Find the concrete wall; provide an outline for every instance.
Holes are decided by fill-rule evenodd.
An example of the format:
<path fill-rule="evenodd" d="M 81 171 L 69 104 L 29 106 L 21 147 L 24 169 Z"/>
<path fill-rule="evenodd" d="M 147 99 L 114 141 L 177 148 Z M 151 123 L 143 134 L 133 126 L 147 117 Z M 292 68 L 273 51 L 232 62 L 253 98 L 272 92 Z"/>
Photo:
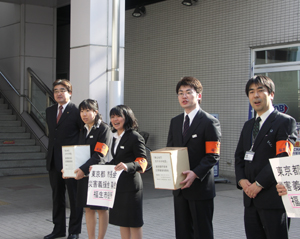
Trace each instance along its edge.
<path fill-rule="evenodd" d="M 124 103 L 131 107 L 139 120 L 140 130 L 150 132 L 148 144 L 153 150 L 166 146 L 169 123 L 171 118 L 182 112 L 178 102 L 175 90 L 175 86 L 182 76 L 191 75 L 196 77 L 202 82 L 204 89 L 201 107 L 208 112 L 218 114 L 222 128 L 221 159 L 220 163 L 221 175 L 234 175 L 234 153 L 242 126 L 248 117 L 248 100 L 245 95 L 244 90 L 245 84 L 251 74 L 251 60 L 250 53 L 252 48 L 293 43 L 300 43 L 299 6 L 299 1 L 291 0 L 255 1 L 237 0 L 202 0 L 190 7 L 182 6 L 181 1 L 170 0 L 146 6 L 147 13 L 144 17 L 138 18 L 132 17 L 132 9 L 125 12 L 125 60 Z M 55 77 L 56 8 L 47 7 L 0 3 L 0 69 L 12 82 L 21 93 L 27 93 L 27 82 L 26 67 L 31 67 L 50 88 Z M 23 104 L 16 97 L 12 97 L 14 103 L 22 109 Z M 5 86 L 1 80 L 1 89 Z"/>
<path fill-rule="evenodd" d="M 99 110 L 105 123 L 109 121 L 109 100 L 111 89 L 109 89 L 112 76 L 112 35 L 113 1 L 109 0 L 104 0 L 100 1 L 96 0 L 83 1 L 79 0 L 71 0 L 71 34 L 70 77 L 73 87 L 72 101 L 78 104 L 84 99 L 89 98 L 97 100 L 99 105 Z M 124 96 L 123 90 L 124 78 L 124 54 L 125 0 L 120 0 L 120 27 L 119 42 L 120 46 L 119 51 L 119 81 L 121 90 L 119 95 L 116 94 L 114 98 L 119 98 L 122 103 Z"/>
<path fill-rule="evenodd" d="M 54 8 L 29 5 L 20 5 L 0 2 L 0 69 L 7 77 L 18 91 L 22 94 L 28 94 L 27 70 L 26 72 L 27 67 L 31 67 L 42 80 L 50 87 L 55 77 L 55 62 L 56 48 L 55 44 L 56 40 L 56 9 Z M 14 104 L 23 112 L 23 104 L 21 99 L 20 103 L 18 99 L 13 93 L 9 95 Z M 1 89 L 6 88 L 5 84 L 1 80 Z"/>
<path fill-rule="evenodd" d="M 201 107 L 207 112 L 219 114 L 222 130 L 220 170 L 221 175 L 234 176 L 234 154 L 241 130 L 244 123 L 248 118 L 248 100 L 244 92 L 244 87 L 251 74 L 251 61 L 250 56 L 251 48 L 299 42 L 300 38 L 299 11 L 299 1 L 289 0 L 258 1 L 234 0 L 202 0 L 190 7 L 183 6 L 180 1 L 171 0 L 146 6 L 146 15 L 140 19 L 131 17 L 132 10 L 126 12 L 125 73 L 125 103 L 131 107 L 139 120 L 140 130 L 150 132 L 148 144 L 153 150 L 166 146 L 169 123 L 171 118 L 182 112 L 178 102 L 175 87 L 182 76 L 191 75 L 196 77 L 201 81 L 204 88 Z"/>

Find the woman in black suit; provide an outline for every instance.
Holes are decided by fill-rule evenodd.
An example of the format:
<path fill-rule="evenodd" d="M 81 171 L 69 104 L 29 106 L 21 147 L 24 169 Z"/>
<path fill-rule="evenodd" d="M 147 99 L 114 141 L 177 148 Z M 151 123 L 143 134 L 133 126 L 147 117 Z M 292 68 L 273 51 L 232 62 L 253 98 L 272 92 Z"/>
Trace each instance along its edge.
<path fill-rule="evenodd" d="M 98 104 L 96 100 L 87 99 L 81 102 L 79 106 L 80 114 L 82 120 L 85 124 L 83 128 L 80 132 L 79 141 L 78 145 L 83 145 L 90 144 L 90 152 L 91 158 L 87 160 L 84 164 L 74 171 L 77 173 L 76 178 L 78 180 L 77 199 L 78 206 L 86 208 L 85 209 L 87 230 L 89 239 L 94 239 L 96 238 L 95 234 L 97 221 L 96 212 L 98 212 L 99 222 L 99 226 L 98 239 L 104 239 L 108 224 L 108 207 L 92 206 L 86 205 L 87 199 L 88 181 L 88 177 L 84 176 L 89 174 L 89 166 L 96 164 L 105 164 L 106 160 L 106 156 L 112 140 L 112 134 L 110 128 L 107 124 L 102 121 L 102 118 L 98 111 Z"/>
<path fill-rule="evenodd" d="M 143 137 L 136 131 L 138 126 L 137 121 L 131 109 L 124 105 L 119 105 L 111 109 L 110 114 L 110 121 L 114 132 L 111 152 L 113 159 L 109 164 L 116 165 L 115 169 L 116 171 L 123 170 L 118 180 L 114 205 L 109 214 L 109 223 L 115 225 L 120 226 L 121 239 L 142 239 L 142 228 L 143 222 L 142 207 L 143 185 L 142 179 L 140 173 L 145 171 L 147 164 L 145 146 Z"/>

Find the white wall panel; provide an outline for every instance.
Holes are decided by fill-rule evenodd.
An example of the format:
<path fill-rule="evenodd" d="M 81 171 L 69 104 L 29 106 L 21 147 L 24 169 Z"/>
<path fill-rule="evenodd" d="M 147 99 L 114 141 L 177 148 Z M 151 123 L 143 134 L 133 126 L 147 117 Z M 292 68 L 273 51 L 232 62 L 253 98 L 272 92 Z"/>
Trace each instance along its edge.
<path fill-rule="evenodd" d="M 12 58 L 2 59 L 0 61 L 0 71 L 4 72 L 3 73 L 18 91 L 20 90 L 20 79 L 19 81 L 20 71 L 19 67 L 20 65 L 20 58 L 18 57 L 10 57 Z"/>
<path fill-rule="evenodd" d="M 2 59 L 0 61 L 0 70 L 19 93 L 21 93 L 20 70 L 20 58 L 18 57 L 10 57 L 12 58 Z M 5 95 L 12 103 L 17 109 L 20 107 L 20 99 L 12 88 L 7 83 L 1 76 L 0 79 L 1 90 L 3 91 Z"/>
<path fill-rule="evenodd" d="M 88 45 L 90 42 L 89 43 L 90 37 L 90 6 L 89 1 L 84 2 L 87 4 L 81 4 L 80 0 L 72 0 L 71 3 L 71 34 L 71 40 L 70 44 L 71 48 L 84 45 Z M 75 17 L 81 15 L 86 17 Z"/>
<path fill-rule="evenodd" d="M 26 70 L 28 66 L 35 70 L 38 75 L 43 79 L 44 79 L 47 85 L 51 86 L 54 77 L 53 75 L 55 71 L 55 52 L 54 48 L 55 32 L 55 9 L 44 7 L 38 7 L 26 5 L 22 5 L 6 4 L 0 3 L 0 70 L 4 72 L 12 83 L 21 94 L 28 93 L 28 82 Z M 13 98 L 15 106 L 21 113 L 23 110 L 23 106 L 19 99 Z M 33 23 L 25 23 L 28 22 L 35 22 Z M 1 83 L 1 89 L 3 86 Z"/>
<path fill-rule="evenodd" d="M 98 11 L 91 11 L 90 14 L 90 44 L 103 45 L 107 45 L 108 39 L 108 35 L 107 26 L 109 21 L 111 21 L 111 12 L 108 11 L 108 13 L 102 14 Z M 93 0 L 91 2 L 91 8 L 96 9 L 102 10 L 103 11 L 107 11 L 108 9 L 108 5 L 109 5 L 107 1 L 103 1 Z"/>
<path fill-rule="evenodd" d="M 25 55 L 30 56 L 53 57 L 53 44 L 54 46 L 53 39 L 54 30 L 53 26 L 47 25 L 35 24 L 27 23 L 25 27 Z"/>
<path fill-rule="evenodd" d="M 15 24 L 0 28 L 0 59 L 6 58 L 19 56 L 20 52 L 20 24 L 18 23 L 16 24 Z"/>
<path fill-rule="evenodd" d="M 108 66 L 107 48 L 105 47 L 101 47 L 91 46 L 90 49 L 90 68 L 89 91 L 90 93 L 88 97 L 97 100 L 99 105 L 99 111 L 102 115 L 104 120 L 107 116 L 107 104 L 108 99 L 107 95 L 108 89 L 108 75 L 106 74 L 106 70 Z"/>
<path fill-rule="evenodd" d="M 0 2 L 0 27 L 1 27 L 17 23 L 21 22 L 20 21 L 20 5 L 16 4 L 6 3 Z"/>
<path fill-rule="evenodd" d="M 70 53 L 70 60 L 72 63 L 70 66 L 70 82 L 71 80 L 73 90 L 72 99 L 73 102 L 78 105 L 83 99 L 89 98 L 89 78 L 90 62 L 89 57 L 90 59 L 90 51 L 89 47 L 83 47 L 85 48 L 80 48 L 72 49 Z"/>
<path fill-rule="evenodd" d="M 54 19 L 53 20 L 54 16 L 53 11 L 55 11 L 57 10 L 52 8 L 46 7 L 37 6 L 31 5 L 26 5 L 25 16 L 25 21 L 31 23 L 46 24 L 53 25 Z"/>
<path fill-rule="evenodd" d="M 30 67 L 45 84 L 51 89 L 52 89 L 52 83 L 53 83 L 55 79 L 54 70 L 53 72 L 54 67 L 54 63 L 52 59 L 50 58 L 29 57 L 25 57 L 25 66 L 24 71 L 25 79 L 24 88 L 27 92 L 28 88 L 27 68 Z"/>

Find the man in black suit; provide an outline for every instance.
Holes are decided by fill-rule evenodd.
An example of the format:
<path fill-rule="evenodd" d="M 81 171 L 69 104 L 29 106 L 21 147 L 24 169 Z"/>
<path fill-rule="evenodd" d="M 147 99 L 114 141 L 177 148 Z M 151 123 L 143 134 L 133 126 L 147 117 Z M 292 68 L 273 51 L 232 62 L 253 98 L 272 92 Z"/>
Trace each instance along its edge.
<path fill-rule="evenodd" d="M 184 77 L 177 83 L 176 92 L 178 96 L 179 103 L 185 112 L 171 119 L 167 145 L 169 147 L 187 147 L 189 156 L 190 170 L 183 172 L 186 176 L 185 180 L 181 182 L 182 188 L 173 192 L 175 215 L 176 239 L 209 239 L 213 238 L 213 227 L 212 223 L 214 206 L 213 201 L 215 194 L 214 176 L 213 167 L 219 159 L 221 131 L 219 121 L 211 115 L 202 110 L 199 105 L 202 98 L 202 86 L 199 80 L 193 77 Z"/>
<path fill-rule="evenodd" d="M 288 222 L 282 201 L 276 190 L 276 181 L 273 174 L 269 160 L 275 157 L 291 156 L 296 138 L 296 123 L 293 118 L 274 109 L 272 102 L 275 91 L 275 86 L 272 80 L 266 76 L 255 76 L 247 82 L 245 90 L 251 105 L 256 113 L 256 117 L 246 122 L 242 130 L 235 154 L 235 170 L 237 186 L 239 189 L 243 189 L 244 203 L 245 208 L 244 213 L 244 222 L 247 239 L 288 239 Z"/>
<path fill-rule="evenodd" d="M 67 187 L 70 203 L 69 235 L 67 239 L 74 239 L 79 238 L 79 234 L 81 231 L 81 225 L 83 212 L 83 208 L 78 208 L 76 205 L 77 182 L 74 178 L 66 179 L 62 179 L 62 146 L 67 145 L 74 145 L 78 144 L 79 133 L 82 123 L 78 109 L 70 100 L 72 93 L 72 88 L 71 83 L 67 80 L 56 80 L 53 84 L 54 99 L 58 103 L 46 109 L 46 117 L 49 133 L 49 140 L 47 160 L 47 169 L 49 173 L 50 182 L 52 190 L 53 208 L 52 215 L 54 226 L 52 233 L 44 237 L 44 239 L 51 239 L 65 236 L 66 232 L 66 219 L 65 192 Z"/>

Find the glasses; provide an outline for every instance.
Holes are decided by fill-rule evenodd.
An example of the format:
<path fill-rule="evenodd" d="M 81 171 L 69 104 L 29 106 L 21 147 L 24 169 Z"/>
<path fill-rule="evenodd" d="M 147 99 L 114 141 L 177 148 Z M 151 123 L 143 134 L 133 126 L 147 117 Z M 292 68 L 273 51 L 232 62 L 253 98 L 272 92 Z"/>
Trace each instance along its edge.
<path fill-rule="evenodd" d="M 190 96 L 195 92 L 191 91 L 188 91 L 184 93 L 182 92 L 178 93 L 179 98 L 180 97 L 184 97 L 184 95 L 189 96 Z"/>
<path fill-rule="evenodd" d="M 67 92 L 67 89 L 61 88 L 63 89 L 56 90 L 55 88 L 54 93 L 55 94 L 63 93 Z"/>

